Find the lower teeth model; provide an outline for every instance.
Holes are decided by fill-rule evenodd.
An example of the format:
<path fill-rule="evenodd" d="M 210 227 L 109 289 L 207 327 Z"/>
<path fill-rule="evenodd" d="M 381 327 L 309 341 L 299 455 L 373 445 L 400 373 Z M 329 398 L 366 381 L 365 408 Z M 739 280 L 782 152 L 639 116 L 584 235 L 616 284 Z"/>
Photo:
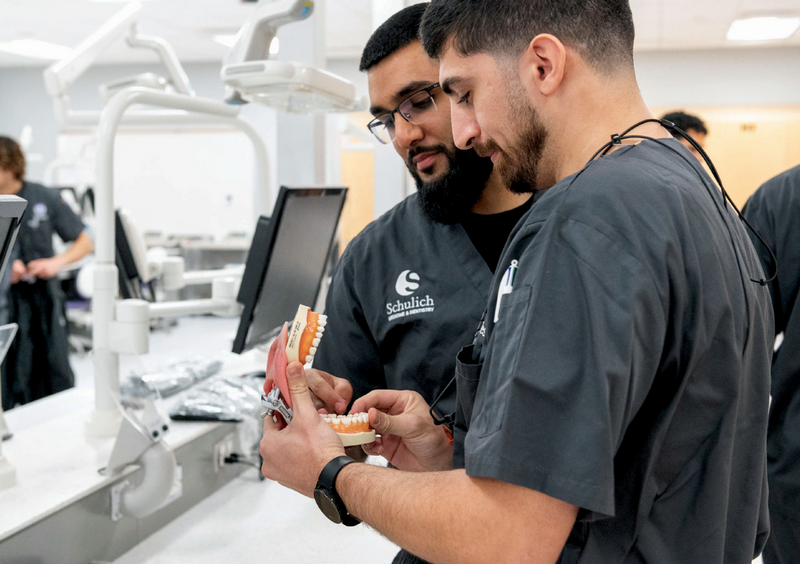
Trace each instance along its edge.
<path fill-rule="evenodd" d="M 320 414 L 324 421 L 336 431 L 345 447 L 366 444 L 374 442 L 375 438 L 375 431 L 370 428 L 367 413 L 363 412 L 347 415 L 342 415 Z"/>

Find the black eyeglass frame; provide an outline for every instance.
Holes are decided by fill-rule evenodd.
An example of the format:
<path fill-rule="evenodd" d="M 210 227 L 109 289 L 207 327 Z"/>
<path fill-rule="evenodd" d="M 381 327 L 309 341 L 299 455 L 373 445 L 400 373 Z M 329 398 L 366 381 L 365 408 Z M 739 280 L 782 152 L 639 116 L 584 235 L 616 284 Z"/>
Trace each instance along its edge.
<path fill-rule="evenodd" d="M 367 124 L 368 130 L 374 135 L 376 139 L 383 144 L 388 144 L 376 130 L 377 128 L 384 127 L 388 132 L 389 123 L 394 124 L 394 114 L 397 113 L 407 122 L 417 125 L 424 122 L 416 121 L 411 121 L 410 116 L 406 116 L 399 108 L 419 94 L 425 92 L 431 100 L 434 105 L 434 109 L 438 111 L 435 101 L 431 92 L 440 87 L 440 83 L 436 82 L 411 94 L 407 97 L 393 110 L 377 116 Z M 387 116 L 390 116 L 392 121 L 388 123 L 381 120 Z M 390 141 L 392 141 L 397 137 L 393 134 L 390 134 Z"/>

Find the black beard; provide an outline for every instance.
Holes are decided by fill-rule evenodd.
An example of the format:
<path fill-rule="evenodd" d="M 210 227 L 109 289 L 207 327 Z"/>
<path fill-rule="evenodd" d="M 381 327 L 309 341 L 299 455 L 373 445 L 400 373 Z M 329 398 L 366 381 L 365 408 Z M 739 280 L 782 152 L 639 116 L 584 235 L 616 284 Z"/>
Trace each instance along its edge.
<path fill-rule="evenodd" d="M 502 153 L 502 157 L 496 168 L 498 174 L 512 193 L 519 194 L 533 193 L 539 188 L 543 150 L 547 141 L 548 131 L 540 119 L 537 111 L 531 106 L 520 83 L 511 79 L 507 95 L 508 102 L 520 124 L 525 124 L 516 139 L 516 146 Z M 485 147 L 479 147 L 478 151 L 483 154 L 488 154 L 488 150 L 500 150 L 494 140 L 489 140 Z"/>
<path fill-rule="evenodd" d="M 428 220 L 447 225 L 458 223 L 469 214 L 482 195 L 493 167 L 490 159 L 481 157 L 473 150 L 464 151 L 456 149 L 447 150 L 443 145 L 438 147 L 447 159 L 448 171 L 438 179 L 428 182 L 423 181 L 412 159 L 417 154 L 431 150 L 430 148 L 420 148 L 409 153 L 407 166 L 415 181 L 418 191 L 418 199 L 423 213 Z"/>
<path fill-rule="evenodd" d="M 498 173 L 508 186 L 510 191 L 517 194 L 534 193 L 539 183 L 540 167 L 543 150 L 547 137 L 547 131 L 541 123 L 536 112 L 528 106 L 525 112 L 517 112 L 517 115 L 525 115 L 524 121 L 527 125 L 517 138 L 518 142 L 512 153 L 504 153 L 503 158 L 498 166 Z"/>

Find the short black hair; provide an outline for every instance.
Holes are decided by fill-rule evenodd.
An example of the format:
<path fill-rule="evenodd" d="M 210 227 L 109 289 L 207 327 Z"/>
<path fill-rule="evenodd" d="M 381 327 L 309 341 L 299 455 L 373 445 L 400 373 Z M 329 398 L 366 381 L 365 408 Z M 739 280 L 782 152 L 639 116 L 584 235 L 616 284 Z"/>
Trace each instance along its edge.
<path fill-rule="evenodd" d="M 680 111 L 666 113 L 661 119 L 663 119 L 671 122 L 684 131 L 688 132 L 690 129 L 707 136 L 708 132 L 705 123 L 699 117 Z"/>
<path fill-rule="evenodd" d="M 407 7 L 394 14 L 376 29 L 368 41 L 362 53 L 359 70 L 363 72 L 367 71 L 398 50 L 416 40 L 420 41 L 419 29 L 424 14 L 429 4 L 425 2 Z"/>
<path fill-rule="evenodd" d="M 621 68 L 633 68 L 634 23 L 628 0 L 432 0 L 422 22 L 421 33 L 424 48 L 431 57 L 438 58 L 450 44 L 462 57 L 478 53 L 497 54 L 521 54 L 535 36 L 545 33 L 553 34 L 565 45 L 575 49 L 593 66 L 610 74 Z"/>

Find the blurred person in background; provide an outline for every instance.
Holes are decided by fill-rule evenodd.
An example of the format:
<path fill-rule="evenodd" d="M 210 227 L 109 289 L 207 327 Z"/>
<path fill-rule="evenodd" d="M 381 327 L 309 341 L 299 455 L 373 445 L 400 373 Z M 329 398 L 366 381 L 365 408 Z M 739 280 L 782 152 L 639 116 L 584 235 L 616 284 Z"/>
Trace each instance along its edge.
<path fill-rule="evenodd" d="M 93 250 L 93 245 L 81 221 L 55 191 L 24 179 L 26 164 L 24 155 L 18 143 L 9 137 L 0 136 L 0 194 L 18 196 L 28 201 L 12 255 L 13 261 L 9 269 L 11 286 L 7 296 L 8 321 L 19 324 L 19 332 L 8 353 L 2 373 L 2 394 L 3 408 L 7 409 L 74 387 L 74 376 L 68 360 L 67 326 L 65 316 L 63 295 L 56 277 L 62 268 L 81 259 Z M 64 241 L 74 243 L 63 254 L 56 255 L 53 246 L 54 232 Z"/>
<path fill-rule="evenodd" d="M 706 125 L 701 118 L 681 111 L 666 113 L 662 118 L 675 124 L 675 125 L 689 134 L 701 148 L 705 148 L 705 142 L 708 132 Z M 702 158 L 695 148 L 686 140 L 679 136 L 678 140 L 683 144 L 702 162 Z"/>

